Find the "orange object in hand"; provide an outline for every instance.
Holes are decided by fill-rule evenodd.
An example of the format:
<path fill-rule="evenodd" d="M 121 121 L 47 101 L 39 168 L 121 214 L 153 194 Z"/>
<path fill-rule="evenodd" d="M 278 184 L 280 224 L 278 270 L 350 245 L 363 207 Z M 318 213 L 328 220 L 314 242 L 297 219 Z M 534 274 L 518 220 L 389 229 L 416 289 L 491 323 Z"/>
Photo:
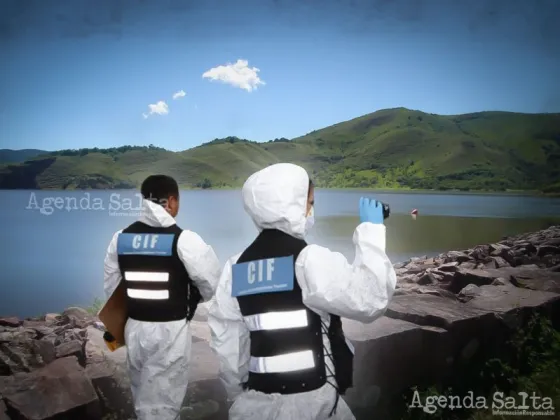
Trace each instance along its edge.
<path fill-rule="evenodd" d="M 121 347 L 122 345 L 114 338 L 110 332 L 106 331 L 103 336 L 105 343 L 110 351 L 112 352 Z"/>

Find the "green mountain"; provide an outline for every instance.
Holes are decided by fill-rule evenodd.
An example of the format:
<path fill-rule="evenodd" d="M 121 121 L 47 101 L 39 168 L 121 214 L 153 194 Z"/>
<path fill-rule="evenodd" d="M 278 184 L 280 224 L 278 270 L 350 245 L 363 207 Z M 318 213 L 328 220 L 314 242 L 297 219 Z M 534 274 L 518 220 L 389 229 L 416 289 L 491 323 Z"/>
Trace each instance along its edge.
<path fill-rule="evenodd" d="M 312 132 L 293 140 L 279 139 L 259 143 L 232 137 L 220 139 L 180 152 L 174 152 L 153 146 L 145 147 L 130 146 L 108 149 L 87 149 L 58 151 L 30 159 L 23 163 L 0 166 L 0 188 L 82 189 L 136 187 L 150 174 L 165 173 L 175 177 L 183 188 L 212 188 L 239 187 L 251 173 L 275 162 L 293 162 L 306 168 L 320 187 L 357 187 L 423 189 L 500 190 L 539 190 L 547 192 L 560 192 L 560 114 L 526 114 L 503 112 L 484 112 L 461 115 L 445 116 L 399 108 L 383 110 Z"/>
<path fill-rule="evenodd" d="M 47 151 L 35 149 L 23 149 L 19 150 L 5 149 L 0 149 L 0 164 L 5 163 L 11 163 L 24 162 L 24 161 L 49 152 Z"/>

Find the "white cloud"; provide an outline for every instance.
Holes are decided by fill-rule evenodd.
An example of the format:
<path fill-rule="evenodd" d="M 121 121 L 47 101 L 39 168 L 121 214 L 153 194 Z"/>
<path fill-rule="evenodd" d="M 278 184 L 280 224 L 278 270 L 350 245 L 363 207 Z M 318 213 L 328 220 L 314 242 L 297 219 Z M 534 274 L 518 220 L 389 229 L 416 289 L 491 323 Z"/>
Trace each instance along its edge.
<path fill-rule="evenodd" d="M 149 109 L 149 113 L 144 113 L 142 114 L 144 119 L 146 119 L 151 115 L 155 114 L 162 115 L 167 115 L 169 112 L 169 108 L 167 104 L 163 101 L 159 101 L 155 104 L 150 104 L 148 105 Z"/>
<path fill-rule="evenodd" d="M 183 90 L 181 90 L 173 94 L 173 99 L 175 100 L 183 97 L 186 96 L 186 92 Z"/>
<path fill-rule="evenodd" d="M 203 73 L 202 77 L 214 81 L 218 81 L 250 92 L 257 89 L 259 85 L 265 85 L 266 83 L 258 77 L 260 69 L 253 67 L 248 67 L 248 60 L 238 59 L 235 64 L 229 63 L 212 68 Z"/>

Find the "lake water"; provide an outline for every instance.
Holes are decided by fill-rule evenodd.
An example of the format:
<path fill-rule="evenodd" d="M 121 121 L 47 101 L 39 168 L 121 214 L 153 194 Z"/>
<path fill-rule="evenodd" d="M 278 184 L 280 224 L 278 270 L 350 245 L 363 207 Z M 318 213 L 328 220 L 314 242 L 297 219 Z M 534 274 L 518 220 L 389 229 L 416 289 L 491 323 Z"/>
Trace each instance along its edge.
<path fill-rule="evenodd" d="M 47 312 L 56 312 L 72 305 L 89 305 L 97 297 L 103 298 L 103 261 L 106 249 L 114 232 L 127 226 L 136 219 L 141 202 L 135 191 L 54 192 L 50 191 L 0 191 L 2 205 L 0 209 L 0 229 L 2 236 L 0 315 L 32 316 Z M 348 190 L 316 190 L 316 225 L 308 241 L 326 246 L 353 259 L 352 233 L 358 222 L 357 208 L 359 197 L 365 193 L 390 204 L 393 213 L 386 223 L 388 230 L 388 252 L 394 263 L 413 256 L 432 255 L 442 252 L 500 240 L 503 236 L 541 229 L 559 221 L 560 199 L 506 195 L 388 193 Z M 178 223 L 182 228 L 194 230 L 213 246 L 222 263 L 230 256 L 243 250 L 256 236 L 257 231 L 243 209 L 240 191 L 182 191 Z M 414 207 L 420 211 L 415 221 L 409 213 Z"/>

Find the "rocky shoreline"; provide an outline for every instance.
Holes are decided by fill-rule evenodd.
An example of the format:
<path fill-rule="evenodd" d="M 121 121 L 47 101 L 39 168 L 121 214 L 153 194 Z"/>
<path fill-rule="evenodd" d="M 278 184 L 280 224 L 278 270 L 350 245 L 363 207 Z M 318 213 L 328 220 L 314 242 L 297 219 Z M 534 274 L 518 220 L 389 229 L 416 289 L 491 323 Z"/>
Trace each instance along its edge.
<path fill-rule="evenodd" d="M 355 348 L 354 386 L 345 397 L 359 420 L 371 418 L 371 413 L 382 402 L 419 383 L 436 383 L 444 377 L 452 374 L 476 355 L 493 354 L 506 339 L 535 312 L 545 314 L 560 330 L 560 225 L 542 231 L 509 238 L 495 244 L 480 245 L 468 250 L 448 252 L 433 258 L 416 258 L 395 265 L 398 277 L 397 291 L 385 315 L 370 325 L 344 319 L 344 330 Z M 100 330 L 95 327 L 96 318 L 81 308 L 70 308 L 60 314 L 48 314 L 40 318 L 19 319 L 11 317 L 0 318 L 0 420 L 114 419 L 121 420 L 134 418 L 126 366 L 126 355 L 124 348 L 112 353 L 105 348 Z M 224 393 L 217 379 L 217 363 L 208 345 L 207 307 L 203 304 L 192 322 L 193 350 L 189 386 L 181 419 L 227 420 Z"/>
<path fill-rule="evenodd" d="M 368 420 L 379 406 L 413 386 L 436 384 L 463 371 L 476 358 L 486 359 L 499 355 L 507 340 L 526 323 L 533 314 L 541 314 L 551 320 L 554 327 L 560 331 L 560 226 L 553 226 L 544 230 L 508 238 L 494 244 L 480 245 L 470 249 L 445 253 L 433 258 L 416 258 L 394 265 L 398 276 L 397 290 L 384 316 L 370 325 L 344 319 L 344 331 L 355 347 L 354 386 L 345 397 L 359 420 Z"/>

